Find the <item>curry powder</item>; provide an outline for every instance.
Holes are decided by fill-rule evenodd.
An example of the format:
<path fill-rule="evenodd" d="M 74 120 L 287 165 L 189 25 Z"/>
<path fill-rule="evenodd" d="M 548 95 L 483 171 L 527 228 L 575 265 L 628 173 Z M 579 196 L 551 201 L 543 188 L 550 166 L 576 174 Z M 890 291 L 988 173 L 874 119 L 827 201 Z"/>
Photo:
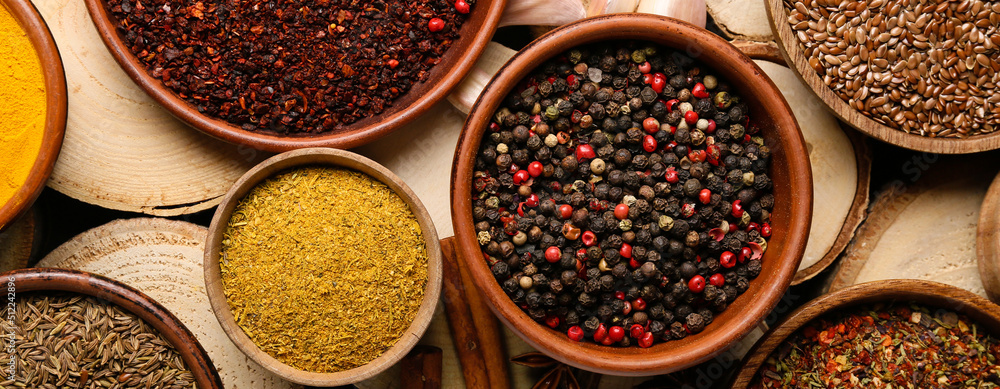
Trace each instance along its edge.
<path fill-rule="evenodd" d="M 12 199 L 26 181 L 40 149 L 44 131 L 46 112 L 46 94 L 41 64 L 33 45 L 12 14 L 5 6 L 0 5 L 0 75 L 0 145 L 0 207 Z"/>
<path fill-rule="evenodd" d="M 337 372 L 364 365 L 381 355 L 402 337 L 414 319 L 423 298 L 428 276 L 428 255 L 420 226 L 408 205 L 386 185 L 365 174 L 341 168 L 307 167 L 282 172 L 258 184 L 236 206 L 223 237 L 221 256 L 221 269 L 224 292 L 238 324 L 258 347 L 285 364 L 308 372 Z"/>

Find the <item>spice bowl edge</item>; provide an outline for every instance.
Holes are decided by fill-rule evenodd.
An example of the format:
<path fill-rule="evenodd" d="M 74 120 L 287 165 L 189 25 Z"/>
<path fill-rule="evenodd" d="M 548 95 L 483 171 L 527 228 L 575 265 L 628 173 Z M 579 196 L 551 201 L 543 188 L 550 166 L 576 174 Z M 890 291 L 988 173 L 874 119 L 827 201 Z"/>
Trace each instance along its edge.
<path fill-rule="evenodd" d="M 912 279 L 890 279 L 863 283 L 823 295 L 806 303 L 771 328 L 751 349 L 731 379 L 729 387 L 736 389 L 745 389 L 750 387 L 756 374 L 773 352 L 800 329 L 819 318 L 846 308 L 869 304 L 899 302 L 912 302 L 928 306 L 928 308 L 941 308 L 964 315 L 986 327 L 994 333 L 1000 333 L 1000 307 L 985 298 L 963 289 L 938 282 Z"/>
<path fill-rule="evenodd" d="M 28 211 L 45 186 L 60 152 L 64 136 L 67 118 L 67 85 L 62 61 L 54 40 L 46 23 L 30 1 L 1 0 L 0 7 L 5 7 L 10 11 L 33 45 L 40 62 L 44 78 L 46 115 L 40 149 L 35 157 L 26 181 L 13 193 L 13 197 L 4 203 L 0 203 L 0 231 L 4 230 Z"/>
<path fill-rule="evenodd" d="M 400 178 L 378 163 L 360 155 L 344 150 L 325 148 L 311 148 L 291 151 L 276 155 L 262 162 L 243 175 L 226 194 L 212 219 L 205 248 L 205 272 L 206 290 L 214 313 L 227 335 L 243 353 L 265 368 L 288 381 L 311 386 L 335 386 L 351 384 L 371 377 L 389 368 L 409 352 L 427 329 L 439 299 L 442 283 L 442 255 L 436 231 L 430 216 L 418 198 Z M 282 362 L 265 352 L 253 342 L 236 322 L 224 293 L 219 262 L 223 237 L 230 217 L 237 204 L 255 187 L 263 181 L 284 170 L 306 166 L 327 166 L 344 168 L 362 173 L 386 185 L 407 204 L 420 225 L 427 254 L 427 279 L 422 300 L 413 320 L 395 344 L 369 363 L 347 370 L 331 373 L 310 372 L 295 368 Z"/>
<path fill-rule="evenodd" d="M 506 64 L 487 86 L 474 107 L 460 138 L 452 174 L 452 217 L 459 249 L 483 295 L 496 315 L 516 334 L 529 344 L 560 361 L 579 368 L 604 374 L 634 376 L 664 374 L 692 366 L 720 353 L 749 333 L 779 301 L 790 283 L 803 253 L 811 216 L 812 196 L 812 179 L 804 141 L 788 105 L 775 86 L 753 62 L 730 44 L 706 31 L 674 19 L 645 15 L 630 14 L 595 17 L 561 27 L 531 43 Z M 703 331 L 680 340 L 654 344 L 651 348 L 627 347 L 610 347 L 570 340 L 565 333 L 555 331 L 534 321 L 507 296 L 491 273 L 477 240 L 471 209 L 473 169 L 480 143 L 493 112 L 524 77 L 547 60 L 575 47 L 597 42 L 617 40 L 649 41 L 674 49 L 689 49 L 701 53 L 700 60 L 733 85 L 748 99 L 751 111 L 760 125 L 764 138 L 773 151 L 770 172 L 774 175 L 775 209 L 772 214 L 774 233 L 763 259 L 763 270 L 747 291 L 741 295 Z"/>
<path fill-rule="evenodd" d="M 99 34 L 102 41 L 120 67 L 138 87 L 177 118 L 206 134 L 224 141 L 270 152 L 283 152 L 301 148 L 328 147 L 347 149 L 363 145 L 385 136 L 403 127 L 427 112 L 436 104 L 442 101 L 464 79 L 482 53 L 497 28 L 507 0 L 481 0 L 463 26 L 462 33 L 451 48 L 441 57 L 441 62 L 429 70 L 430 77 L 424 81 L 415 83 L 409 91 L 390 103 L 383 112 L 366 117 L 347 125 L 341 125 L 317 135 L 283 136 L 270 131 L 247 131 L 222 119 L 203 114 L 193 105 L 163 84 L 159 78 L 154 78 L 146 68 L 129 49 L 107 8 L 108 0 L 84 0 L 91 19 Z"/>
<path fill-rule="evenodd" d="M 208 354 L 191 331 L 176 317 L 156 301 L 142 292 L 120 282 L 103 276 L 83 271 L 55 268 L 27 268 L 0 273 L 0 279 L 6 281 L 10 299 L 22 298 L 24 293 L 66 292 L 89 296 L 104 300 L 135 315 L 157 331 L 177 350 L 186 366 L 191 372 L 198 387 L 220 389 L 224 387 L 220 376 Z"/>

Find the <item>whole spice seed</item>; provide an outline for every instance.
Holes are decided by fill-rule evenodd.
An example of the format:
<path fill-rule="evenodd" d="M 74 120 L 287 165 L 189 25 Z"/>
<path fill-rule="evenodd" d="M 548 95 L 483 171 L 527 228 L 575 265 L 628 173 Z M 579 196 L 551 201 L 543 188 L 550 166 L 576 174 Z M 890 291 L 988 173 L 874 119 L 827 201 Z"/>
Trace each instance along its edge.
<path fill-rule="evenodd" d="M 484 135 L 474 167 L 473 218 L 484 257 L 505 293 L 534 320 L 579 341 L 586 339 L 605 345 L 645 347 L 700 332 L 759 276 L 765 241 L 759 226 L 768 225 L 774 201 L 768 170 L 770 153 L 736 91 L 689 57 L 645 42 L 614 42 L 575 48 L 543 64 L 519 84 L 496 112 Z M 532 175 L 523 169 L 540 170 L 542 174 Z"/>
<path fill-rule="evenodd" d="M 153 328 L 136 316 L 106 301 L 88 296 L 69 294 L 49 294 L 30 293 L 18 296 L 14 329 L 4 327 L 14 333 L 15 354 L 4 354 L 0 361 L 5 366 L 15 357 L 16 380 L 3 382 L 3 387 L 52 388 L 195 388 L 193 375 L 185 366 L 178 352 Z"/>
<path fill-rule="evenodd" d="M 933 311 L 921 305 L 893 305 L 885 306 L 881 304 L 868 308 L 850 310 L 857 313 L 839 312 L 813 321 L 794 334 L 770 356 L 755 377 L 753 388 L 820 387 L 857 388 L 1000 388 L 1000 368 L 997 364 L 997 358 L 1000 354 L 1000 343 L 991 335 L 984 332 L 966 317 L 941 309 Z"/>
<path fill-rule="evenodd" d="M 221 254 L 221 271 L 224 291 L 237 323 L 258 347 L 283 363 L 309 372 L 337 372 L 364 365 L 382 354 L 406 333 L 422 301 L 427 280 L 427 253 L 419 223 L 407 204 L 386 185 L 365 174 L 340 168 L 306 167 L 282 172 L 257 185 L 235 207 L 223 238 Z"/>
<path fill-rule="evenodd" d="M 1000 98 L 995 91 L 1000 80 L 1000 30 L 1000 7 L 992 2 L 977 0 L 960 1 L 888 0 L 869 1 L 783 0 L 789 15 L 787 19 L 812 67 L 834 93 L 850 106 L 879 123 L 909 133 L 932 137 L 960 138 L 993 132 L 1000 123 Z"/>
<path fill-rule="evenodd" d="M 120 34 L 131 51 L 153 76 L 203 114 L 222 119 L 245 130 L 282 134 L 311 134 L 327 132 L 383 112 L 416 84 L 427 80 L 431 71 L 455 40 L 474 0 L 464 0 L 458 3 L 441 0 L 381 0 L 371 1 L 327 0 L 313 1 L 291 0 L 256 1 L 186 0 L 126 0 L 106 2 Z"/>

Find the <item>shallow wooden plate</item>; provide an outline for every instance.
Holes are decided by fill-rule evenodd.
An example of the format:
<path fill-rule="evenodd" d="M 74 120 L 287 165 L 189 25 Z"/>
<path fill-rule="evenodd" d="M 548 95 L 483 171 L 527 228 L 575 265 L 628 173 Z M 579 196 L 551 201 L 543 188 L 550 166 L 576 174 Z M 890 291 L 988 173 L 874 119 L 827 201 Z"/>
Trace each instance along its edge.
<path fill-rule="evenodd" d="M 674 19 L 642 14 L 619 14 L 588 19 L 559 28 L 533 42 L 508 62 L 486 88 L 472 111 L 461 136 L 452 173 L 452 214 L 458 249 L 470 272 L 491 308 L 506 325 L 532 346 L 569 365 L 604 374 L 630 376 L 664 374 L 695 365 L 720 353 L 753 330 L 778 302 L 791 282 L 803 253 L 809 231 L 812 206 L 812 179 L 805 143 L 791 110 L 773 83 L 753 61 L 723 39 L 705 30 Z M 773 234 L 763 259 L 763 270 L 746 293 L 741 295 L 702 332 L 683 339 L 657 344 L 648 349 L 607 347 L 587 342 L 572 342 L 565 334 L 536 323 L 504 293 L 487 266 L 477 241 L 472 216 L 471 189 L 474 163 L 484 131 L 495 111 L 521 79 L 546 60 L 573 47 L 594 42 L 625 39 L 645 40 L 693 53 L 700 53 L 699 59 L 712 68 L 746 99 L 764 138 L 774 151 L 771 172 L 774 183 L 775 208 L 772 214 Z"/>
<path fill-rule="evenodd" d="M 183 323 L 153 299 L 133 288 L 114 280 L 90 273 L 80 271 L 50 268 L 33 268 L 12 271 L 0 274 L 5 283 L 12 283 L 18 297 L 29 292 L 63 291 L 82 294 L 105 300 L 137 316 L 159 332 L 178 352 L 187 368 L 191 371 L 198 388 L 213 389 L 223 389 L 221 378 L 205 350 Z"/>
<path fill-rule="evenodd" d="M 112 17 L 107 10 L 107 0 L 85 0 L 93 21 L 103 41 L 123 70 L 150 96 L 177 117 L 195 128 L 215 137 L 233 143 L 241 144 L 268 151 L 278 152 L 307 147 L 324 147 L 351 148 L 365 144 L 386 135 L 417 118 L 448 95 L 452 89 L 458 85 L 472 67 L 495 32 L 507 0 L 478 0 L 462 27 L 460 36 L 442 58 L 441 62 L 431 69 L 428 81 L 415 84 L 410 91 L 396 100 L 384 112 L 322 134 L 313 136 L 282 136 L 272 133 L 246 131 L 225 121 L 201 114 L 192 105 L 164 86 L 160 80 L 152 77 L 124 43 Z"/>
<path fill-rule="evenodd" d="M 1000 333 L 1000 307 L 981 297 L 962 289 L 930 281 L 893 279 L 860 284 L 819 297 L 790 314 L 787 318 L 772 328 L 754 347 L 735 377 L 731 389 L 743 389 L 749 387 L 754 376 L 770 354 L 800 328 L 814 319 L 828 313 L 850 307 L 866 304 L 910 301 L 955 312 L 967 316 L 994 334 Z"/>
<path fill-rule="evenodd" d="M 66 82 L 62 63 L 54 41 L 44 21 L 29 0 L 0 0 L 0 6 L 10 11 L 34 46 L 40 61 L 43 73 L 46 93 L 46 116 L 44 132 L 40 149 L 25 183 L 6 204 L 0 204 L 0 230 L 4 230 L 16 219 L 27 211 L 45 186 L 60 151 L 65 129 L 67 110 L 67 97 Z"/>
<path fill-rule="evenodd" d="M 214 312 L 225 332 L 240 350 L 260 365 L 281 377 L 293 382 L 313 386 L 335 386 L 351 384 L 372 377 L 396 363 L 414 347 L 428 326 L 438 303 L 442 284 L 442 267 L 441 248 L 432 219 L 420 201 L 404 182 L 390 171 L 373 161 L 357 154 L 342 150 L 325 148 L 310 148 L 283 153 L 266 160 L 252 169 L 239 179 L 228 192 L 217 209 L 210 225 L 205 250 L 205 279 L 208 296 Z M 421 228 L 428 256 L 428 278 L 424 295 L 416 315 L 405 334 L 383 354 L 365 365 L 352 369 L 334 373 L 321 373 L 304 371 L 285 364 L 260 349 L 237 324 L 224 294 L 219 262 L 223 236 L 234 208 L 255 186 L 276 173 L 291 168 L 311 165 L 323 165 L 347 168 L 364 173 L 385 184 L 404 200 L 414 214 Z"/>
<path fill-rule="evenodd" d="M 836 116 L 854 128 L 872 137 L 891 144 L 913 150 L 935 153 L 956 154 L 973 153 L 1000 148 L 1000 131 L 963 139 L 949 138 L 933 138 L 908 133 L 883 125 L 864 115 L 856 109 L 851 107 L 839 97 L 823 81 L 811 66 L 787 20 L 788 14 L 784 7 L 783 0 L 765 0 L 767 4 L 767 13 L 773 31 L 773 35 L 786 61 L 795 72 Z"/>

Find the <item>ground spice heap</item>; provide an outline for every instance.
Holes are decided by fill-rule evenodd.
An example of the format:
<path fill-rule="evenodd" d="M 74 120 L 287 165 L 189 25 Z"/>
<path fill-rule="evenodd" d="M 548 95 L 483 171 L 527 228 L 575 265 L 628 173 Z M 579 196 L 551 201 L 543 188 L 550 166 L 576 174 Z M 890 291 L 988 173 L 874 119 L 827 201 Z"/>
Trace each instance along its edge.
<path fill-rule="evenodd" d="M 253 1 L 191 0 L 126 0 L 106 2 L 125 43 L 152 75 L 202 113 L 225 120 L 248 131 L 259 131 L 288 135 L 326 132 L 381 113 L 416 84 L 428 79 L 431 69 L 459 36 L 458 32 L 476 0 L 383 0 L 369 1 L 347 0 L 257 0 Z"/>
<path fill-rule="evenodd" d="M 19 294 L 16 306 L 16 322 L 13 329 L 4 324 L 6 333 L 14 333 L 16 351 L 13 355 L 4 353 L 0 363 L 6 367 L 10 358 L 15 358 L 16 373 L 15 380 L 0 381 L 0 387 L 55 388 L 86 388 L 90 389 L 109 388 L 195 388 L 193 375 L 185 366 L 178 352 L 154 329 L 135 315 L 103 300 L 88 296 L 69 294 Z"/>
<path fill-rule="evenodd" d="M 950 311 L 941 310 L 931 313 L 928 308 L 917 305 L 876 305 L 870 309 L 866 308 L 839 313 L 813 321 L 784 342 L 759 370 L 754 388 L 819 387 L 858 388 L 1000 388 L 1000 366 L 996 365 L 1000 353 L 1000 342 L 963 316 Z"/>
<path fill-rule="evenodd" d="M 487 128 L 474 166 L 473 215 L 477 236 L 491 271 L 508 296 L 534 320 L 562 332 L 575 341 L 587 339 L 606 345 L 647 347 L 703 331 L 716 314 L 730 305 L 762 270 L 761 260 L 771 234 L 770 215 L 775 201 L 768 172 L 770 152 L 735 90 L 691 58 L 663 47 L 641 42 L 615 42 L 576 48 L 555 57 L 530 74 L 506 99 Z"/>
<path fill-rule="evenodd" d="M 32 44 L 11 13 L 4 6 L 0 5 L 0 46 L 0 101 L 4 102 L 0 106 L 0 207 L 10 200 L 26 181 L 39 152 L 44 131 L 46 112 L 46 95 L 41 64 Z"/>
<path fill-rule="evenodd" d="M 836 95 L 853 108 L 883 125 L 921 136 L 961 138 L 993 132 L 1000 123 L 1000 93 L 996 93 L 1000 77 L 1000 3 L 980 0 L 948 1 L 913 0 L 810 0 L 804 1 L 784 0 L 789 23 L 811 66 Z"/>
<path fill-rule="evenodd" d="M 400 339 L 415 317 L 422 300 L 427 279 L 428 256 L 419 224 L 407 204 L 387 186 L 367 175 L 351 170 L 327 167 L 306 167 L 283 172 L 259 184 L 234 209 L 222 242 L 221 267 L 224 292 L 238 324 L 258 347 L 285 364 L 310 372 L 337 372 L 364 365 L 379 356 Z"/>

